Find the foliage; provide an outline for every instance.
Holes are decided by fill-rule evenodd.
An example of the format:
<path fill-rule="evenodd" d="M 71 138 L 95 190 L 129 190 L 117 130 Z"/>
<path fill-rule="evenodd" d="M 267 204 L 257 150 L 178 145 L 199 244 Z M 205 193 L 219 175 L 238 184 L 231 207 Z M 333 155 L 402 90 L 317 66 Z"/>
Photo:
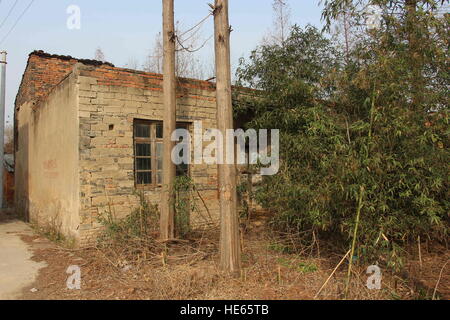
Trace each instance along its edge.
<path fill-rule="evenodd" d="M 173 204 L 175 208 L 175 231 L 177 235 L 182 238 L 186 237 L 191 231 L 191 213 L 195 212 L 198 219 L 196 222 L 196 227 L 206 229 L 216 226 L 206 202 L 204 200 L 196 185 L 190 177 L 184 175 L 176 177 L 173 187 L 174 196 L 172 197 L 174 202 Z"/>
<path fill-rule="evenodd" d="M 34 230 L 40 235 L 57 244 L 67 248 L 73 248 L 76 243 L 75 238 L 69 235 L 65 235 L 62 230 L 62 225 L 61 220 L 59 214 L 55 214 L 57 215 L 46 217 L 48 218 L 43 220 L 37 219 L 32 221 L 31 225 Z"/>
<path fill-rule="evenodd" d="M 254 117 L 248 125 L 255 128 L 280 128 L 280 143 L 281 167 L 279 175 L 266 177 L 256 196 L 261 204 L 276 213 L 273 226 L 287 231 L 312 230 L 324 237 L 337 237 L 349 244 L 354 230 L 360 190 L 364 190 L 358 236 L 358 254 L 368 258 L 387 249 L 391 257 L 396 255 L 397 243 L 423 235 L 443 240 L 448 233 L 449 194 L 448 171 L 449 167 L 448 90 L 448 55 L 449 17 L 434 15 L 432 6 L 411 11 L 402 1 L 372 1 L 383 7 L 383 23 L 379 29 L 367 29 L 352 50 L 350 59 L 343 62 L 337 48 L 324 34 L 309 26 L 302 30 L 295 26 L 285 46 L 262 46 L 255 50 L 248 61 L 242 61 L 238 73 L 241 84 L 262 90 L 252 104 L 237 105 L 237 113 L 254 110 Z M 324 16 L 329 22 L 336 17 L 344 0 L 326 1 Z M 422 1 L 421 5 L 434 1 Z"/>
<path fill-rule="evenodd" d="M 312 273 L 318 271 L 318 267 L 314 263 L 306 262 L 308 261 L 302 262 L 292 261 L 288 259 L 283 258 L 279 258 L 281 259 L 278 259 L 278 263 L 283 266 L 296 271 L 303 274 Z"/>
<path fill-rule="evenodd" d="M 146 199 L 143 192 L 137 192 L 140 201 L 140 205 L 132 211 L 129 215 L 122 219 L 118 219 L 114 216 L 112 211 L 108 210 L 105 215 L 100 217 L 99 221 L 104 227 L 102 236 L 99 239 L 100 242 L 120 242 L 125 243 L 129 241 L 150 239 L 154 237 L 159 227 L 159 212 L 158 207 L 149 203 Z"/>
<path fill-rule="evenodd" d="M 193 202 L 190 198 L 191 192 L 193 188 L 193 183 L 190 177 L 186 176 L 180 176 L 175 179 L 173 190 L 174 191 L 175 220 L 175 229 L 178 236 L 183 237 L 187 235 L 190 231 L 190 214 L 192 209 Z"/>
<path fill-rule="evenodd" d="M 244 175 L 241 176 L 246 178 L 239 184 L 237 186 L 238 203 L 239 209 L 240 214 L 239 214 L 241 222 L 242 221 L 249 221 L 251 213 L 251 203 L 253 195 L 252 190 L 249 185 L 251 182 L 248 181 L 248 176 Z"/>
<path fill-rule="evenodd" d="M 125 243 L 128 241 L 146 241 L 156 237 L 159 231 L 159 210 L 157 206 L 152 204 L 147 201 L 143 192 L 138 190 L 136 194 L 139 198 L 140 202 L 139 206 L 123 219 L 118 219 L 113 215 L 112 208 L 99 218 L 99 222 L 104 227 L 102 236 L 100 238 L 100 242 L 121 242 Z M 190 224 L 190 216 L 191 212 L 195 211 L 199 212 L 195 199 L 198 194 L 196 187 L 189 176 L 181 176 L 176 178 L 172 190 L 174 194 L 172 206 L 173 205 L 175 209 L 175 229 L 177 236 L 183 238 L 191 231 Z M 204 217 L 205 221 L 211 223 L 211 219 Z"/>

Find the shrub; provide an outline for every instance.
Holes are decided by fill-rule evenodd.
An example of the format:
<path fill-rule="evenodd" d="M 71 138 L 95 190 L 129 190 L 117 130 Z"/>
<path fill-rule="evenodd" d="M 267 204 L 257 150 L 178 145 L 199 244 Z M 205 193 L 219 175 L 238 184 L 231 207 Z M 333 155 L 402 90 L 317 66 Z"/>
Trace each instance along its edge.
<path fill-rule="evenodd" d="M 448 148 L 448 88 L 439 84 L 448 83 L 448 74 L 443 71 L 448 63 L 445 58 L 448 48 L 442 44 L 445 33 L 439 33 L 445 20 L 433 20 L 435 29 L 420 29 L 434 35 L 423 35 L 427 53 L 422 58 L 423 78 L 418 82 L 415 61 L 411 60 L 411 48 L 407 46 L 408 33 L 404 31 L 405 20 L 392 20 L 389 28 L 367 32 L 351 53 L 351 58 L 343 63 L 334 44 L 315 28 L 308 27 L 304 30 L 294 26 L 290 37 L 283 46 L 263 46 L 254 51 L 247 63 L 243 60 L 237 74 L 241 85 L 249 85 L 261 90 L 256 100 L 236 105 L 236 113 L 250 113 L 254 116 L 247 126 L 255 128 L 280 129 L 280 145 L 281 167 L 278 175 L 264 178 L 263 185 L 256 191 L 256 198 L 265 207 L 276 213 L 272 226 L 284 231 L 293 232 L 310 230 L 324 238 L 332 237 L 347 247 L 353 235 L 359 199 L 362 199 L 361 217 L 357 239 L 359 255 L 369 258 L 387 250 L 391 257 L 396 255 L 397 243 L 423 235 L 436 239 L 445 239 L 448 234 L 447 216 L 450 211 L 448 174 L 450 155 Z M 429 22 L 427 17 L 418 16 L 418 28 Z M 435 92 L 426 94 L 432 86 Z M 420 86 L 423 91 L 411 90 Z"/>
<path fill-rule="evenodd" d="M 125 243 L 130 240 L 145 240 L 154 238 L 159 229 L 159 211 L 157 206 L 149 203 L 145 198 L 143 192 L 136 192 L 140 200 L 140 205 L 136 208 L 126 217 L 122 219 L 116 219 L 110 210 L 103 216 L 99 218 L 99 222 L 104 226 L 103 233 L 100 238 L 100 242 L 114 242 L 116 243 L 121 242 Z"/>

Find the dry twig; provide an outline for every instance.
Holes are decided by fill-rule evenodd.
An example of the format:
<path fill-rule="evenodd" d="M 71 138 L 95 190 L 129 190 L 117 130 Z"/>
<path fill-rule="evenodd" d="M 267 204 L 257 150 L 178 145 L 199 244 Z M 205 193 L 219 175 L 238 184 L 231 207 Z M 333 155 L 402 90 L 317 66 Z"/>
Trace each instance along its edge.
<path fill-rule="evenodd" d="M 349 250 L 338 264 L 328 278 L 319 290 L 314 297 L 316 299 L 322 291 L 332 277 L 345 260 L 349 254 L 350 254 L 351 250 Z"/>

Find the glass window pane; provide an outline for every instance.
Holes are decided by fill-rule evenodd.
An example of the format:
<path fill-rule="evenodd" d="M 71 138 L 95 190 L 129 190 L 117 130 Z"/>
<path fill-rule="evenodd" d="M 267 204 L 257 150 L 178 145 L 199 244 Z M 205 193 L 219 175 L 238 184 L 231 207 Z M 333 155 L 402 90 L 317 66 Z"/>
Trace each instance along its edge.
<path fill-rule="evenodd" d="M 137 176 L 136 174 L 137 180 L 137 184 L 140 185 L 147 185 L 152 184 L 152 176 L 151 172 L 137 172 Z"/>
<path fill-rule="evenodd" d="M 156 124 L 156 138 L 158 139 L 162 139 L 163 137 L 163 123 L 159 122 L 157 123 Z"/>
<path fill-rule="evenodd" d="M 150 157 L 151 155 L 151 144 L 145 144 L 140 143 L 136 144 L 136 156 L 140 157 L 141 156 L 146 156 Z"/>
<path fill-rule="evenodd" d="M 140 123 L 136 123 L 135 126 L 135 136 L 141 138 L 150 138 L 150 125 Z"/>
<path fill-rule="evenodd" d="M 136 169 L 139 170 L 151 170 L 151 158 L 140 158 L 136 159 Z"/>
<path fill-rule="evenodd" d="M 163 143 L 157 143 L 156 150 L 157 148 L 156 153 L 156 157 L 161 158 L 163 157 Z"/>
<path fill-rule="evenodd" d="M 157 170 L 163 170 L 163 160 L 162 158 L 158 158 L 157 161 Z"/>
<path fill-rule="evenodd" d="M 158 171 L 157 174 L 157 184 L 161 185 L 163 183 L 162 178 L 162 171 Z"/>

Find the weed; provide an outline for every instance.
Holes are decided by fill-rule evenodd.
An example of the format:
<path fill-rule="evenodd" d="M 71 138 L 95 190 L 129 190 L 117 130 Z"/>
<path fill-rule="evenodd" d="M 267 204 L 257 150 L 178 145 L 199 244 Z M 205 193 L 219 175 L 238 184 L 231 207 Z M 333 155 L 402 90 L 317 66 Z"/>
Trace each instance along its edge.
<path fill-rule="evenodd" d="M 313 263 L 309 262 L 297 262 L 284 258 L 280 258 L 279 257 L 278 262 L 280 265 L 285 267 L 303 274 L 312 273 L 313 273 L 319 270 L 317 266 Z"/>
<path fill-rule="evenodd" d="M 288 247 L 288 246 L 281 243 L 273 242 L 269 244 L 268 247 L 269 250 L 284 254 L 288 254 L 293 253 L 292 249 Z"/>
<path fill-rule="evenodd" d="M 193 209 L 194 211 L 193 203 L 190 198 L 193 188 L 193 182 L 189 177 L 185 176 L 181 176 L 176 178 L 173 189 L 174 194 L 175 220 L 175 229 L 178 237 L 184 237 L 191 231 L 190 224 L 190 214 Z"/>
<path fill-rule="evenodd" d="M 125 241 L 131 239 L 144 239 L 152 236 L 158 230 L 159 212 L 158 207 L 149 203 L 145 198 L 143 192 L 137 192 L 140 201 L 140 205 L 132 211 L 130 215 L 122 219 L 115 219 L 110 209 L 106 213 L 97 220 L 104 226 L 103 233 L 98 240 L 101 242 L 108 241 Z"/>
<path fill-rule="evenodd" d="M 61 222 L 59 222 L 58 216 L 54 216 L 49 218 L 48 222 L 41 224 L 35 221 L 32 225 L 33 229 L 39 234 L 52 242 L 67 248 L 71 248 L 75 247 L 76 242 L 74 238 L 63 234 L 61 230 Z"/>
<path fill-rule="evenodd" d="M 316 264 L 305 262 L 301 262 L 296 265 L 296 267 L 297 271 L 303 274 L 309 273 L 313 273 L 319 270 Z"/>

